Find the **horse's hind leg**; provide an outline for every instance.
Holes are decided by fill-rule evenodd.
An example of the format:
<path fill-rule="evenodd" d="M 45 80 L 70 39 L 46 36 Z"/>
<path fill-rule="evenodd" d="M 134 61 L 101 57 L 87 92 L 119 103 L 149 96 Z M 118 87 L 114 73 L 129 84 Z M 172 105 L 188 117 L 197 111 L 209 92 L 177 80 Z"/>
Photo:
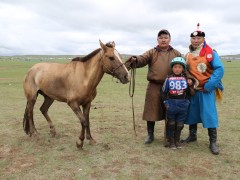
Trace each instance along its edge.
<path fill-rule="evenodd" d="M 41 111 L 43 115 L 46 119 L 49 125 L 50 129 L 50 134 L 54 137 L 56 134 L 55 128 L 48 114 L 48 110 L 50 106 L 51 106 L 54 101 L 53 99 L 45 95 L 44 96 L 44 101 L 41 107 L 40 106 L 40 111 Z"/>
<path fill-rule="evenodd" d="M 35 133 L 37 133 L 37 131 L 34 124 L 33 115 L 33 109 L 36 101 L 37 95 L 38 94 L 36 94 L 33 99 L 27 101 L 27 103 L 24 116 L 23 121 L 23 126 L 25 133 L 30 135 L 31 136 Z"/>
<path fill-rule="evenodd" d="M 92 137 L 91 135 L 90 128 L 89 114 L 90 110 L 91 103 L 87 103 L 89 104 L 83 106 L 83 113 L 86 120 L 86 137 L 89 141 L 90 139 L 90 144 L 95 144 L 96 142 Z"/>
<path fill-rule="evenodd" d="M 23 126 L 25 133 L 30 135 L 31 136 L 36 133 L 37 133 L 34 123 L 33 114 L 33 109 L 37 99 L 38 93 L 38 89 L 36 85 L 32 76 L 31 72 L 29 72 L 25 78 L 23 84 L 23 86 L 26 98 L 27 98 L 27 103 L 24 115 L 23 122 Z"/>
<path fill-rule="evenodd" d="M 76 102 L 68 102 L 68 104 L 76 115 L 80 121 L 82 129 L 78 140 L 77 140 L 76 144 L 78 148 L 82 148 L 83 146 L 84 141 L 85 137 L 85 133 L 86 121 L 84 116 L 83 115 L 81 110 L 79 106 Z"/>

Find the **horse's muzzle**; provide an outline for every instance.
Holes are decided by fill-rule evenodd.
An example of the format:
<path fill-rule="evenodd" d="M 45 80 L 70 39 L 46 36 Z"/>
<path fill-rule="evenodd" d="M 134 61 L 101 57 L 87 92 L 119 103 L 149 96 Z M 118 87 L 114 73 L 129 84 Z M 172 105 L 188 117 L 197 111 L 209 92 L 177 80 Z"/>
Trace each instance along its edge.
<path fill-rule="evenodd" d="M 130 80 L 130 75 L 128 74 L 120 78 L 119 79 L 122 84 L 125 84 L 129 82 Z"/>

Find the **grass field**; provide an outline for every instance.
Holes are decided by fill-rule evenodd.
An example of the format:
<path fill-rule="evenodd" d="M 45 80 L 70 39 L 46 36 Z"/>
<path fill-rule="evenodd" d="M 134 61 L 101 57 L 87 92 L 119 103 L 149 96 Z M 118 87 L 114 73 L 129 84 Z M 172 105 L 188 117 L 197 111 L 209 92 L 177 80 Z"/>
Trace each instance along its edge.
<path fill-rule="evenodd" d="M 43 98 L 39 95 L 34 112 L 35 124 L 39 133 L 38 137 L 30 138 L 24 132 L 22 126 L 22 120 L 26 102 L 23 91 L 22 82 L 25 73 L 36 61 L 17 61 L 0 59 L 0 138 L 0 179 L 106 179 L 210 179 L 239 179 L 240 175 L 240 130 L 239 107 L 240 96 L 239 91 L 240 61 L 224 62 L 225 68 L 225 74 L 223 81 L 225 87 L 224 98 L 222 102 L 218 104 L 220 126 L 218 130 L 218 143 L 220 150 L 220 155 L 216 156 L 211 154 L 208 148 L 208 139 L 207 130 L 198 125 L 198 141 L 184 146 L 181 150 L 171 150 L 163 146 L 163 138 L 164 122 L 156 122 L 155 141 L 150 145 L 143 145 L 146 134 L 146 122 L 141 120 L 147 83 L 146 76 L 147 68 L 137 69 L 134 99 L 136 126 L 137 136 L 133 133 L 131 99 L 129 95 L 129 84 L 123 85 L 108 75 L 104 76 L 98 87 L 98 94 L 91 107 L 90 120 L 93 138 L 98 142 L 94 145 L 89 145 L 87 139 L 82 150 L 77 149 L 75 144 L 80 130 L 80 125 L 77 118 L 68 106 L 64 103 L 56 102 L 50 107 L 49 114 L 55 125 L 57 133 L 55 139 L 50 136 L 47 122 L 39 111 Z M 186 137 L 188 133 L 188 128 L 186 125 L 182 136 Z M 68 61 L 63 59 L 60 63 Z"/>

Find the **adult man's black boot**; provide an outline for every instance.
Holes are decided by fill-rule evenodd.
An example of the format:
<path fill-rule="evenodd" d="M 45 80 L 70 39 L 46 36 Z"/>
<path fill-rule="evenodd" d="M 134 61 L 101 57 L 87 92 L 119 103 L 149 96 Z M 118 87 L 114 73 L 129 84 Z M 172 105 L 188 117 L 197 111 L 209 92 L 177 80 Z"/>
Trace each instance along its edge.
<path fill-rule="evenodd" d="M 191 124 L 193 125 L 189 125 L 189 135 L 186 139 L 182 140 L 181 139 L 181 143 L 187 143 L 197 141 L 197 124 Z"/>
<path fill-rule="evenodd" d="M 212 154 L 217 155 L 219 154 L 219 150 L 217 144 L 216 145 L 217 137 L 217 132 L 216 128 L 208 128 L 209 141 L 210 141 L 209 147 L 212 153 Z"/>
<path fill-rule="evenodd" d="M 155 122 L 149 121 L 147 121 L 147 130 L 148 134 L 145 140 L 145 144 L 151 144 L 154 139 L 154 130 Z"/>

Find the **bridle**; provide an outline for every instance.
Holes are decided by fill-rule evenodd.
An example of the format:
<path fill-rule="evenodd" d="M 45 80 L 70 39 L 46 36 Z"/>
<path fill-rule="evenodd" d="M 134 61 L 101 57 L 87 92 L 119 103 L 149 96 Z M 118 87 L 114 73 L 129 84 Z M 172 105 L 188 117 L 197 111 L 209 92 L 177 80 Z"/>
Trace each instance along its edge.
<path fill-rule="evenodd" d="M 103 58 L 103 54 L 101 51 L 101 62 L 104 68 L 114 77 L 117 77 L 115 75 L 115 71 L 120 68 L 120 67 L 124 65 L 124 63 L 122 63 L 117 67 L 112 70 L 109 69 L 106 65 L 105 63 L 104 65 Z"/>
<path fill-rule="evenodd" d="M 134 63 L 133 66 L 131 69 L 131 78 L 129 86 L 129 96 L 131 97 L 132 101 L 132 109 L 133 125 L 133 129 L 135 133 L 135 136 L 137 136 L 136 130 L 135 119 L 134 103 L 133 98 L 135 90 L 135 84 L 136 68 Z"/>

